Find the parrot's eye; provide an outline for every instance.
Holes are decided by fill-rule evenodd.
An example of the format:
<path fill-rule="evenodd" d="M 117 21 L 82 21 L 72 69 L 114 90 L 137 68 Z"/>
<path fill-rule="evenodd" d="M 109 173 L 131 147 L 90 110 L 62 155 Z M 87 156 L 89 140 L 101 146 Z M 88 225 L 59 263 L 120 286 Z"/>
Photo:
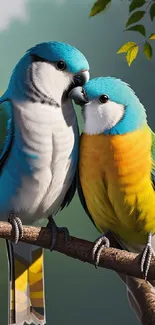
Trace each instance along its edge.
<path fill-rule="evenodd" d="M 104 94 L 99 97 L 99 102 L 102 103 L 106 103 L 109 99 L 110 98 L 106 95 Z"/>
<path fill-rule="evenodd" d="M 56 65 L 57 69 L 62 71 L 66 69 L 66 63 L 63 61 L 61 60 L 57 62 Z"/>

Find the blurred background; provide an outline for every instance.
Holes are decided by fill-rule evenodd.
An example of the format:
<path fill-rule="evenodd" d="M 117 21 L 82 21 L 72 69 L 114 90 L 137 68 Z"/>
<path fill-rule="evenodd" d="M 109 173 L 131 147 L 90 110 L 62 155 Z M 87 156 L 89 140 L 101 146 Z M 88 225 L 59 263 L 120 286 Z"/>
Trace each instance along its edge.
<path fill-rule="evenodd" d="M 123 32 L 128 15 L 128 0 L 113 0 L 111 8 L 104 13 L 88 20 L 89 11 L 95 1 L 91 0 L 0 0 L 1 7 L 0 14 L 0 42 L 1 46 L 0 57 L 0 88 L 2 92 L 6 89 L 12 70 L 17 62 L 27 49 L 34 45 L 43 41 L 55 40 L 69 43 L 80 49 L 86 55 L 91 67 L 91 77 L 102 75 L 109 75 L 119 77 L 128 82 L 135 91 L 147 110 L 149 124 L 155 131 L 155 110 L 154 106 L 155 96 L 153 75 L 155 75 L 155 56 L 149 62 L 141 52 L 130 68 L 127 65 L 124 55 L 115 55 L 118 48 L 127 41 L 140 41 L 140 37 L 137 33 Z M 96 269 L 92 266 L 67 257 L 55 252 L 52 253 L 45 251 L 45 267 L 47 314 L 47 325 L 73 325 L 99 324 L 110 325 L 135 325 L 139 324 L 129 307 L 126 295 L 125 287 L 114 272 L 101 269 Z M 76 196 L 70 207 L 59 214 L 56 219 L 57 224 L 69 227 L 71 235 L 94 241 L 99 234 L 84 212 Z M 0 324 L 7 325 L 7 262 L 4 239 L 0 241 Z M 82 129 L 82 121 L 79 108 L 77 110 L 80 125 Z M 154 32 L 146 20 L 146 25 L 150 33 Z"/>

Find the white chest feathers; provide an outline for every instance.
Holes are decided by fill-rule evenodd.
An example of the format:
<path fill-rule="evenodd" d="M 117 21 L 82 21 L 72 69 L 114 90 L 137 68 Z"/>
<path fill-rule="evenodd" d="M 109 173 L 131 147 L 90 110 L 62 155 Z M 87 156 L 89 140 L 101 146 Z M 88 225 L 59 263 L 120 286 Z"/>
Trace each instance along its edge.
<path fill-rule="evenodd" d="M 7 169 L 8 173 L 7 180 L 12 186 L 12 192 L 8 198 L 9 204 L 9 208 L 17 211 L 21 218 L 26 223 L 31 223 L 40 217 L 46 217 L 50 214 L 55 214 L 62 204 L 64 197 L 72 182 L 76 167 L 78 150 L 76 150 L 78 146 L 78 130 L 76 118 L 73 107 L 69 106 L 68 113 L 65 118 L 61 108 L 53 107 L 42 104 L 31 104 L 27 102 L 25 105 L 27 105 L 26 110 L 20 103 L 16 104 L 15 115 L 14 115 L 16 127 L 14 141 L 7 165 Z M 33 109 L 30 109 L 30 105 L 33 105 Z M 15 168 L 16 172 L 14 173 Z"/>

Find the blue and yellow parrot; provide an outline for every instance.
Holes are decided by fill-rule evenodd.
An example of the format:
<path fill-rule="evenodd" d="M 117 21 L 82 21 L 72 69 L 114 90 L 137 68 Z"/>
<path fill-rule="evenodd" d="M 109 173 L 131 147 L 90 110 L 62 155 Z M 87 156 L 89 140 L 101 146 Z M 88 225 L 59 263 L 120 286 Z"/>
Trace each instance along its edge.
<path fill-rule="evenodd" d="M 80 143 L 79 176 L 79 193 L 83 206 L 95 225 L 102 235 L 96 242 L 93 251 L 93 255 L 98 265 L 101 250 L 103 249 L 102 243 L 106 246 L 110 245 L 104 234 L 109 230 L 114 233 L 123 246 L 131 251 L 141 253 L 141 268 L 146 280 L 152 255 L 155 255 L 155 235 L 154 237 L 155 230 L 155 135 L 147 124 L 147 119 L 145 109 L 132 89 L 124 82 L 113 77 L 100 77 L 91 80 L 82 87 L 78 87 L 72 90 L 69 95 L 77 104 L 81 105 L 84 122 L 84 127 Z"/>
<path fill-rule="evenodd" d="M 43 252 L 41 248 L 17 241 L 23 236 L 23 229 L 22 224 L 29 225 L 35 225 L 43 219 L 49 218 L 49 226 L 53 232 L 53 238 L 52 249 L 55 242 L 57 228 L 52 218 L 56 213 L 70 202 L 76 189 L 75 177 L 78 155 L 79 132 L 76 116 L 72 102 L 68 97 L 68 91 L 78 85 L 83 85 L 89 78 L 89 65 L 83 54 L 75 48 L 67 44 L 53 41 L 39 44 L 28 50 L 16 66 L 12 74 L 7 90 L 0 99 L 0 208 L 0 220 L 9 220 L 14 228 L 15 232 L 15 243 L 7 242 L 8 254 L 10 269 L 9 289 L 10 293 L 9 303 L 10 307 L 9 318 L 9 324 L 20 325 L 33 323 L 42 325 L 46 323 L 45 314 L 43 263 Z"/>

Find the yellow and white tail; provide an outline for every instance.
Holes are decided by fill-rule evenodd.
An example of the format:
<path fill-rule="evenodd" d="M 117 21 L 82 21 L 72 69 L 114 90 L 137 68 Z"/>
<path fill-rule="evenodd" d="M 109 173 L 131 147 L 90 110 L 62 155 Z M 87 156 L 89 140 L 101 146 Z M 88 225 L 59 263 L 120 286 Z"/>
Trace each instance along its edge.
<path fill-rule="evenodd" d="M 8 325 L 24 325 L 25 321 L 28 324 L 44 325 L 46 323 L 45 310 L 44 284 L 43 249 L 39 247 L 27 244 L 21 242 L 16 245 L 13 244 L 9 241 L 7 241 L 7 245 L 9 265 L 9 316 Z"/>

